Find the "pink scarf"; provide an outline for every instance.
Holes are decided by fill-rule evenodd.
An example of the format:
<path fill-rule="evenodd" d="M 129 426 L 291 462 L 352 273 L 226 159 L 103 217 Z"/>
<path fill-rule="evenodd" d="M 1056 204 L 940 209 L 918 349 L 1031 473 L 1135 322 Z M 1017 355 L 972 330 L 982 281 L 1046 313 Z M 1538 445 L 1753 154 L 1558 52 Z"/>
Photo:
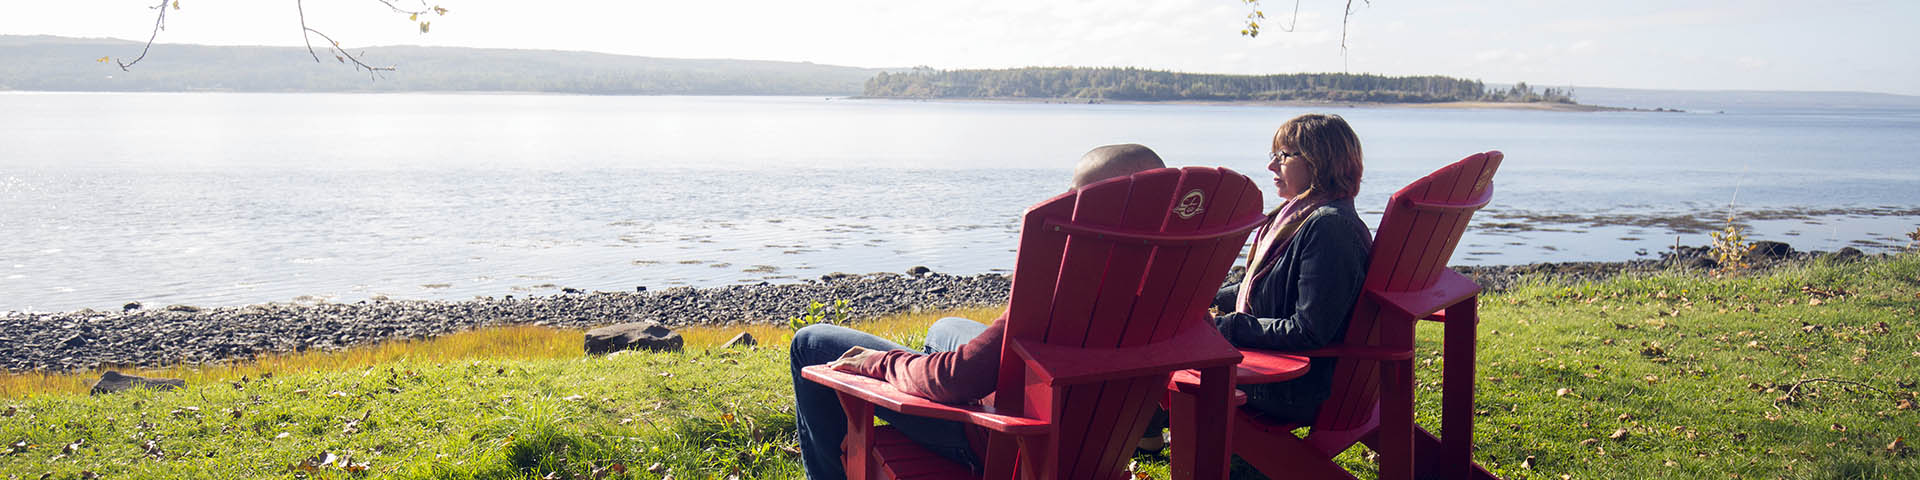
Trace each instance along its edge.
<path fill-rule="evenodd" d="M 1253 285 L 1268 274 L 1275 259 L 1291 242 L 1300 227 L 1313 212 L 1330 203 L 1327 198 L 1314 197 L 1288 201 L 1269 216 L 1270 220 L 1258 230 L 1258 235 L 1250 253 L 1245 274 L 1236 299 L 1235 311 L 1251 314 L 1251 294 Z"/>

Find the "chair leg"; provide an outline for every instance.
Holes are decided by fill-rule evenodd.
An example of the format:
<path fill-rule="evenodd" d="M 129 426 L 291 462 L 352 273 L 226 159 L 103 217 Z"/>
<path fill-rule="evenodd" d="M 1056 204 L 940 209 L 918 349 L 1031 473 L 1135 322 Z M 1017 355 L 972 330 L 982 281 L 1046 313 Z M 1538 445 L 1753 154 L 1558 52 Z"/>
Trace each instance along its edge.
<path fill-rule="evenodd" d="M 1018 450 L 1016 440 L 1010 436 L 999 434 L 989 434 L 986 454 L 983 460 L 985 471 L 982 478 L 986 480 L 1013 480 L 1018 472 Z"/>
<path fill-rule="evenodd" d="M 1415 474 L 1417 478 L 1459 479 L 1476 480 L 1500 480 L 1476 463 L 1469 462 L 1460 468 L 1450 470 L 1440 469 L 1445 464 L 1440 461 L 1444 449 L 1442 440 L 1423 428 L 1416 426 L 1414 439 L 1415 445 L 1416 469 Z"/>
<path fill-rule="evenodd" d="M 1384 480 L 1411 480 L 1413 476 L 1413 412 L 1412 369 L 1411 360 L 1381 361 L 1380 420 L 1373 448 L 1379 455 L 1379 479 Z"/>
<path fill-rule="evenodd" d="M 1444 325 L 1444 354 L 1441 426 L 1445 436 L 1442 440 L 1436 466 L 1444 478 L 1466 478 L 1468 470 L 1473 463 L 1471 458 L 1476 368 L 1477 297 L 1470 297 L 1447 308 L 1448 321 Z"/>
<path fill-rule="evenodd" d="M 1169 468 L 1171 477 L 1176 479 L 1189 478 L 1194 470 L 1195 454 L 1183 446 L 1193 444 L 1197 435 L 1195 418 L 1197 405 L 1196 395 L 1169 388 L 1169 399 L 1167 407 L 1169 414 L 1169 431 L 1172 445 L 1182 445 L 1172 449 Z"/>
<path fill-rule="evenodd" d="M 1231 456 L 1230 438 L 1236 411 L 1232 404 L 1235 377 L 1233 365 L 1201 369 L 1201 390 L 1191 398 L 1193 403 L 1187 431 L 1193 432 L 1184 444 L 1177 443 L 1176 452 L 1189 451 L 1193 454 L 1192 461 L 1185 472 L 1190 476 L 1182 477 L 1180 470 L 1174 471 L 1173 478 L 1188 478 L 1204 480 L 1226 480 Z"/>
<path fill-rule="evenodd" d="M 848 421 L 848 426 L 843 444 L 843 466 L 849 480 L 861 480 L 876 479 L 871 452 L 873 448 L 874 406 L 862 399 L 841 392 L 839 398 Z"/>

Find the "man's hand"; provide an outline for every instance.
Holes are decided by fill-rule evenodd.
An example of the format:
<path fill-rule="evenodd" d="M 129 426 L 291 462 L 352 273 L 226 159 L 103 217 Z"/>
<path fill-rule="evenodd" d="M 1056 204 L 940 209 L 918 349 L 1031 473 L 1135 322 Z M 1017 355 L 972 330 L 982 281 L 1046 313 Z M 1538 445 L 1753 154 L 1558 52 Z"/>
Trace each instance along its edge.
<path fill-rule="evenodd" d="M 853 346 L 837 359 L 827 364 L 829 368 L 837 371 L 860 374 L 857 367 L 872 357 L 883 355 L 885 351 L 873 350 L 857 346 Z"/>

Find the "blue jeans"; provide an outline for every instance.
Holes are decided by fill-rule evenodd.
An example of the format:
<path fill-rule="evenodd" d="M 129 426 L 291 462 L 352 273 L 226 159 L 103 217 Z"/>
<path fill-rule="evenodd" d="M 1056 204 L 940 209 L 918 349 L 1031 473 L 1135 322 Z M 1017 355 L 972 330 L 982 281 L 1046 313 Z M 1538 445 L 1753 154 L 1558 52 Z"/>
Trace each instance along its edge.
<path fill-rule="evenodd" d="M 883 338 L 848 328 L 829 324 L 816 324 L 801 329 L 795 333 L 790 349 L 790 365 L 795 391 L 797 433 L 808 478 L 815 480 L 840 480 L 846 477 L 841 456 L 841 444 L 846 435 L 847 421 L 835 391 L 800 377 L 802 367 L 829 363 L 854 346 L 877 350 L 907 350 L 907 348 Z M 885 420 L 898 431 L 932 452 L 980 471 L 981 463 L 972 452 L 966 437 L 964 424 L 952 421 L 905 415 L 883 408 L 875 408 L 875 415 Z M 956 350 L 986 329 L 986 325 L 962 318 L 945 318 L 936 322 L 929 330 L 924 351 L 928 353 Z"/>

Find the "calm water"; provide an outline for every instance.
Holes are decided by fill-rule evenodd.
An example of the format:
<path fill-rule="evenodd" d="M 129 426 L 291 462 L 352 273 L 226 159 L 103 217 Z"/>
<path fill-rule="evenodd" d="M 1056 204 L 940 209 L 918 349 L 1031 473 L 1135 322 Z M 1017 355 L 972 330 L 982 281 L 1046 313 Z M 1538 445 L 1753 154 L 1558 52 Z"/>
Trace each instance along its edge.
<path fill-rule="evenodd" d="M 1012 259 L 1022 208 L 1063 190 L 1071 163 L 1090 146 L 1131 141 L 1150 145 L 1175 165 L 1228 165 L 1265 183 L 1264 156 L 1272 128 L 1307 109 L 1238 106 L 945 103 L 799 98 L 368 94 L 0 94 L 0 312 L 117 308 L 121 303 L 231 305 L 262 302 L 551 294 L 563 287 L 603 290 L 793 281 L 832 272 L 901 271 L 914 264 L 960 274 L 1003 271 Z M 1786 241 L 1805 251 L 1854 245 L 1871 252 L 1899 247 L 1920 223 L 1919 109 L 1729 111 L 1723 114 L 1602 113 L 1338 108 L 1362 134 L 1369 167 L 1360 207 L 1376 216 L 1388 193 L 1414 178 L 1472 152 L 1497 149 L 1507 153 L 1494 200 L 1455 257 L 1456 265 L 1628 259 L 1675 244 L 1704 245 L 1709 237 L 1648 219 L 1722 218 L 1728 213 L 1781 218 L 1751 222 L 1757 238 Z"/>

